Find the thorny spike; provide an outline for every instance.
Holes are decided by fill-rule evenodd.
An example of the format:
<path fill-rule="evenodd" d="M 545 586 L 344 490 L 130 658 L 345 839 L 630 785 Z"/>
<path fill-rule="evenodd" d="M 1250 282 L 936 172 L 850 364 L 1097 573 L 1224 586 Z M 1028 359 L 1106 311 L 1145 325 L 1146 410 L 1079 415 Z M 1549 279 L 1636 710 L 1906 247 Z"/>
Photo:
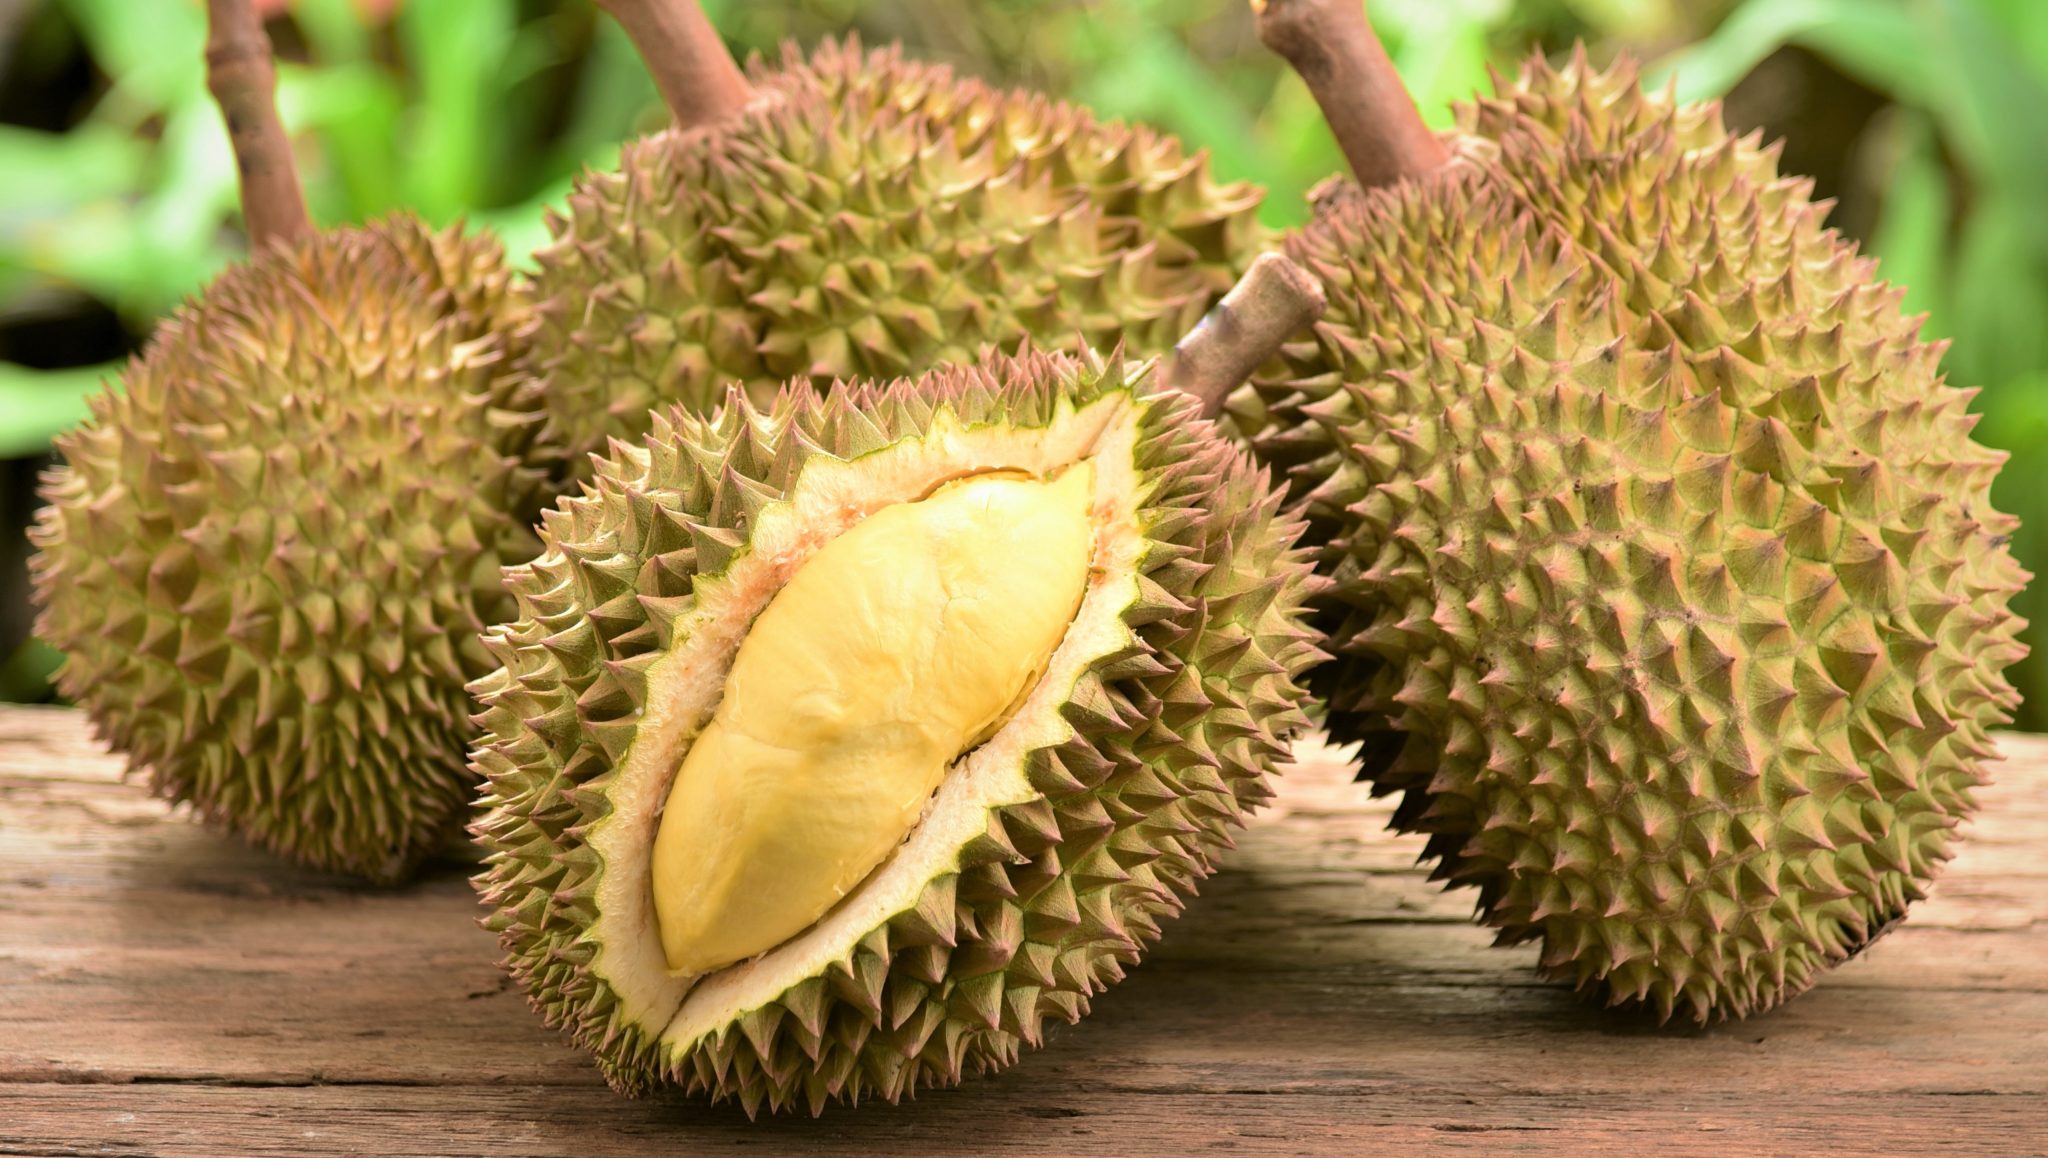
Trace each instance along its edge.
<path fill-rule="evenodd" d="M 1321 283 L 1298 264 L 1278 253 L 1266 253 L 1255 259 L 1243 277 L 1175 347 L 1162 373 L 1161 384 L 1201 400 L 1203 416 L 1213 418 L 1221 413 L 1226 397 L 1246 380 L 1259 365 L 1278 353 L 1283 342 L 1315 323 L 1328 303 Z"/>
<path fill-rule="evenodd" d="M 274 104 L 275 76 L 271 44 L 253 7 L 253 0 L 208 0 L 209 33 L 205 48 L 208 86 L 226 121 L 237 164 L 244 218 L 253 248 L 294 241 L 312 232 L 287 138 Z"/>
<path fill-rule="evenodd" d="M 1262 43 L 1289 62 L 1311 90 L 1341 146 L 1359 184 L 1369 189 L 1432 173 L 1450 161 L 1449 149 L 1427 126 L 1368 21 L 1362 0 L 1250 0 Z"/>
<path fill-rule="evenodd" d="M 687 130 L 709 126 L 738 115 L 755 96 L 754 87 L 748 82 L 696 0 L 596 0 L 626 31 L 658 85 L 679 129 Z"/>

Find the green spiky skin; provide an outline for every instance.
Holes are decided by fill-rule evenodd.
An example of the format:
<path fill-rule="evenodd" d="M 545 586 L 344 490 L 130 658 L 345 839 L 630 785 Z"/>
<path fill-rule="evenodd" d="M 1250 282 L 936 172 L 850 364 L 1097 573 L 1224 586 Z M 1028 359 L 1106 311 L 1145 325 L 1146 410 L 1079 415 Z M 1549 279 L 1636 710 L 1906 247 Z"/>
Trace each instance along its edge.
<path fill-rule="evenodd" d="M 464 683 L 489 667 L 476 634 L 512 609 L 497 572 L 539 549 L 529 525 L 547 496 L 537 387 L 510 370 L 501 336 L 522 309 L 494 240 L 430 230 L 401 217 L 266 251 L 227 273 L 168 321 L 82 428 L 58 440 L 63 463 L 46 477 L 34 569 L 42 635 L 68 655 L 57 682 L 160 796 L 192 803 L 206 820 L 307 865 L 387 882 L 403 878 L 446 834 L 473 790 L 464 755 L 471 732 Z"/>
<path fill-rule="evenodd" d="M 1338 660 L 1314 677 L 1337 739 L 1364 741 L 1364 774 L 1379 792 L 1404 793 L 1394 824 L 1427 835 L 1439 877 L 1478 889 L 1478 912 L 1504 943 L 1540 940 L 1542 969 L 1605 997 L 1705 1020 L 1760 1011 L 1797 993 L 1897 920 L 1946 858 L 2014 696 L 1999 672 L 2021 654 L 2007 600 L 2027 578 L 2004 547 L 2015 521 L 1989 507 L 1987 489 L 2004 456 L 1970 441 L 1969 391 L 1951 388 L 1872 263 L 1824 227 L 1806 182 L 1777 177 L 1774 152 L 1725 132 L 1717 109 L 1642 95 L 1632 70 L 1595 74 L 1580 60 L 1560 71 L 1536 62 L 1501 96 L 1461 110 L 1460 160 L 1439 174 L 1382 191 L 1337 193 L 1290 250 L 1326 278 L 1333 305 L 1314 342 L 1293 350 L 1292 379 L 1261 386 L 1268 425 L 1258 445 L 1304 496 L 1333 592 L 1319 612 Z"/>
<path fill-rule="evenodd" d="M 666 133 L 627 146 L 618 172 L 587 174 L 551 226 L 557 239 L 537 254 L 538 329 L 531 344 L 538 375 L 548 378 L 551 410 L 580 471 L 609 438 L 635 439 L 649 427 L 651 408 L 674 402 L 708 413 L 739 380 L 763 402 L 790 377 L 887 379 L 977 357 L 985 344 L 1014 352 L 1025 338 L 1061 347 L 1080 336 L 1096 347 L 1161 353 L 1201 318 L 1263 244 L 1254 186 L 1215 184 L 1202 156 L 1188 156 L 1175 140 L 1142 128 L 1099 123 L 1078 107 L 954 77 L 948 69 L 907 62 L 896 50 L 862 53 L 857 43 L 827 43 L 807 60 L 789 48 L 779 69 L 753 68 L 763 98 L 735 123 L 689 134 Z"/>
<path fill-rule="evenodd" d="M 1079 402 L 1139 388 L 1128 366 L 1034 355 L 882 386 L 835 387 L 825 397 L 797 382 L 763 415 L 744 402 L 707 421 L 679 408 L 657 422 L 644 450 L 601 462 L 594 491 L 545 516 L 546 554 L 510 577 L 523 617 L 488 640 L 505 667 L 477 684 L 487 735 L 476 758 L 488 781 L 477 833 L 490 866 L 477 879 L 514 973 L 545 1020 L 596 1053 L 613 1086 L 634 1095 L 667 1082 L 756 1110 L 900 1096 L 1008 1064 L 1054 1020 L 1071 1023 L 1154 940 L 1250 810 L 1269 796 L 1265 772 L 1306 720 L 1297 675 L 1321 657 L 1301 619 L 1313 577 L 1274 489 L 1178 395 L 1142 398 L 1139 456 L 1147 540 L 1142 600 L 1125 613 L 1138 644 L 1091 666 L 1062 712 L 1076 733 L 1067 744 L 1031 752 L 1025 765 L 1039 799 L 989 812 L 988 830 L 961 854 L 961 871 L 934 879 L 917 903 L 845 949 L 844 959 L 683 1051 L 618 1018 L 618 996 L 589 970 L 597 949 L 585 934 L 605 866 L 580 834 L 609 811 L 605 778 L 632 741 L 648 666 L 669 643 L 669 624 L 689 611 L 694 576 L 719 572 L 744 542 L 753 511 L 784 494 L 809 460 L 855 456 L 925 432 L 941 407 L 970 424 L 1044 425 L 1061 393 Z"/>

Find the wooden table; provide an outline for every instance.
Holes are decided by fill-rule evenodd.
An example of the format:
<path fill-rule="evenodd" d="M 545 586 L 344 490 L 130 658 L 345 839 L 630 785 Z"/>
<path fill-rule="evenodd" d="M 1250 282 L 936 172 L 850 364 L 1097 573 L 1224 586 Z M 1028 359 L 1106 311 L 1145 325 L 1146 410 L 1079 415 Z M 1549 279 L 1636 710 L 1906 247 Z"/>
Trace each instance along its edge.
<path fill-rule="evenodd" d="M 717 1147 L 830 1154 L 1027 1149 L 1052 1154 L 1352 1152 L 1376 1148 L 1665 1155 L 1708 1152 L 2043 1153 L 2048 1137 L 2048 738 L 2006 736 L 2000 780 L 1935 896 L 1906 925 L 1784 1009 L 1746 1022 L 1697 1031 L 1602 1014 L 1533 975 L 1533 949 L 1493 950 L 1462 896 L 1444 896 L 1412 866 L 1419 842 L 1382 832 L 1385 805 L 1368 801 L 1332 752 L 1311 744 L 1279 797 L 1155 953 L 1085 1019 L 1005 1073 L 895 1107 L 881 1104 L 750 1123 L 739 1110 L 680 1101 L 625 1102 L 608 1091 L 582 1056 L 542 1029 L 498 970 L 462 865 L 449 864 L 415 887 L 379 892 L 295 869 L 211 835 L 127 783 L 71 711 L 0 708 L 0 1154 L 415 1153 L 457 1155 L 683 1155 Z"/>

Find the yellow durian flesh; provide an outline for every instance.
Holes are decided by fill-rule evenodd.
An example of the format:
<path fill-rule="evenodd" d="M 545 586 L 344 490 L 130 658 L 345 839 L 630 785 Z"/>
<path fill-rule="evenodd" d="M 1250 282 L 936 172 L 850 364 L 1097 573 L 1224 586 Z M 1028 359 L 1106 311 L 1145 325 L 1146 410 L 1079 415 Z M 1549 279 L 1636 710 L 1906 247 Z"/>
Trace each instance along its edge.
<path fill-rule="evenodd" d="M 667 965 L 680 976 L 707 973 L 773 948 L 811 925 L 872 872 L 914 826 L 956 757 L 995 730 L 1028 692 L 1061 640 L 1086 590 L 1093 532 L 1089 511 L 1093 469 L 1083 462 L 1049 482 L 1004 472 L 955 481 L 920 501 L 884 507 L 825 546 L 804 563 L 752 624 L 730 670 L 720 707 L 688 752 L 671 787 L 653 851 L 652 896 Z"/>

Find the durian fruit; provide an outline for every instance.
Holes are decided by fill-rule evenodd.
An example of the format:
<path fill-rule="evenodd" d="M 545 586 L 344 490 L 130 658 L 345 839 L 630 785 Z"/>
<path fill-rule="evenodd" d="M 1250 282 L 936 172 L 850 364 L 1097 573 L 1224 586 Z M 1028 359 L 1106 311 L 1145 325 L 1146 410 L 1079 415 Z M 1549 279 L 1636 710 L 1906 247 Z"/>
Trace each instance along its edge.
<path fill-rule="evenodd" d="M 579 469 L 613 437 L 631 440 L 647 430 L 653 407 L 674 402 L 707 413 L 736 379 L 764 404 L 786 379 L 888 378 L 977 357 L 984 344 L 1012 351 L 1025 339 L 1061 344 L 1079 335 L 1100 350 L 1126 341 L 1135 352 L 1161 353 L 1228 288 L 1266 239 L 1254 216 L 1262 194 L 1250 184 L 1216 184 L 1203 157 L 1148 129 L 1100 123 L 1082 108 L 957 77 L 947 68 L 910 62 L 895 48 L 864 53 L 856 42 L 825 43 L 807 58 L 790 46 L 774 69 L 757 62 L 743 77 L 693 0 L 603 0 L 642 48 L 676 116 L 674 128 L 626 147 L 618 171 L 586 174 L 551 224 L 556 239 L 537 253 L 538 328 L 531 338 L 534 367 L 550 381 L 550 411 Z"/>
<path fill-rule="evenodd" d="M 82 427 L 58 440 L 62 463 L 46 477 L 34 569 L 42 635 L 68 654 L 57 682 L 160 796 L 193 804 L 203 819 L 307 865 L 386 882 L 400 879 L 451 830 L 474 791 L 465 754 L 472 729 L 464 683 L 489 668 L 477 634 L 512 608 L 498 570 L 539 550 L 531 525 L 548 493 L 537 387 L 510 369 L 502 332 L 519 328 L 520 301 L 492 238 L 430 229 L 407 215 L 313 235 L 273 106 L 269 45 L 246 0 L 212 0 L 208 78 L 233 130 L 254 254 L 170 318 Z"/>
<path fill-rule="evenodd" d="M 1898 921 L 1948 856 L 2015 697 L 2000 671 L 2022 654 L 2007 601 L 2027 579 L 2005 548 L 2015 521 L 1991 508 L 1986 493 L 2004 455 L 1971 442 L 1970 391 L 1951 387 L 1874 263 L 1826 227 L 1809 182 L 1777 174 L 1776 150 L 1726 131 L 1718 108 L 1642 93 L 1634 68 L 1532 62 L 1494 97 L 1461 106 L 1447 140 L 1427 133 L 1353 0 L 1257 0 L 1263 36 L 1309 79 L 1368 189 L 1334 190 L 1286 251 L 1322 276 L 1332 300 L 1327 318 L 1260 392 L 1258 450 L 1304 498 L 1331 592 L 1318 611 L 1337 659 L 1315 679 L 1334 738 L 1363 743 L 1363 775 L 1378 793 L 1402 793 L 1394 826 L 1426 834 L 1437 877 L 1476 889 L 1478 913 L 1504 943 L 1540 941 L 1542 970 L 1616 1002 L 1704 1020 L 1747 1015 L 1791 997 Z"/>
<path fill-rule="evenodd" d="M 475 683 L 487 735 L 474 756 L 488 782 L 475 832 L 488 857 L 478 883 L 515 976 L 546 1021 L 594 1052 L 611 1084 L 630 1095 L 672 1085 L 758 1111 L 907 1094 L 1011 1063 L 1051 1020 L 1071 1022 L 1155 940 L 1249 811 L 1268 797 L 1267 771 L 1305 720 L 1297 675 L 1321 656 L 1300 617 L 1312 578 L 1276 490 L 1176 391 L 1153 391 L 1143 363 L 1032 352 L 883 384 L 837 384 L 824 396 L 800 378 L 762 410 L 739 388 L 715 417 L 669 408 L 640 443 L 616 445 L 585 493 L 544 516 L 545 554 L 508 575 L 521 615 L 486 638 L 503 668 Z"/>

